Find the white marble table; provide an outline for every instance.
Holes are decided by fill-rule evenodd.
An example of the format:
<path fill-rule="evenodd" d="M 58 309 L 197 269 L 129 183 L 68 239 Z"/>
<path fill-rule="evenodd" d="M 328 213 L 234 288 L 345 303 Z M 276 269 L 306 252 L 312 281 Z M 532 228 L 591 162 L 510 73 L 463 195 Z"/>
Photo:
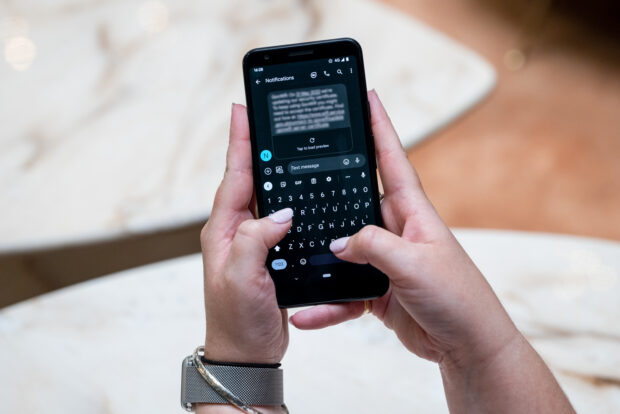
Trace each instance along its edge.
<path fill-rule="evenodd" d="M 171 1 L 113 0 L 102 2 L 82 0 L 18 1 L 0 0 L 0 44 L 5 50 L 0 65 L 0 253 L 32 250 L 163 229 L 207 218 L 218 181 L 222 175 L 231 101 L 244 102 L 240 59 L 248 49 L 259 46 L 344 36 L 357 38 L 364 47 L 369 88 L 378 88 L 407 146 L 426 137 L 480 100 L 494 84 L 494 71 L 484 60 L 436 31 L 386 6 L 366 0 L 260 1 Z"/>
<path fill-rule="evenodd" d="M 180 360 L 204 339 L 201 260 L 198 254 L 123 272 L 35 298 L 0 311 L 0 412 L 57 413 L 179 413 Z M 620 243 L 574 237 L 502 231 L 457 230 L 457 237 L 485 274 L 518 326 L 526 335 L 548 363 L 578 411 L 585 413 L 620 412 Z M 290 348 L 284 361 L 286 401 L 294 414 L 350 412 L 346 405 L 352 403 L 358 413 L 435 413 L 448 411 L 437 366 L 411 355 L 400 346 L 394 335 L 372 317 L 366 317 L 321 331 L 301 332 L 292 327 Z"/>

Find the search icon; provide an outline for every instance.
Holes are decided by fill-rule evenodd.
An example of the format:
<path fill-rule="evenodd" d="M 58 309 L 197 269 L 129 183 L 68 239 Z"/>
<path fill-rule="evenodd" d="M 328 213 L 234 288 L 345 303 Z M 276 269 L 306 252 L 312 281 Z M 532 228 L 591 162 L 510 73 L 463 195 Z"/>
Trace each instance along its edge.
<path fill-rule="evenodd" d="M 337 69 L 337 74 L 342 75 L 343 74 L 341 69 Z"/>

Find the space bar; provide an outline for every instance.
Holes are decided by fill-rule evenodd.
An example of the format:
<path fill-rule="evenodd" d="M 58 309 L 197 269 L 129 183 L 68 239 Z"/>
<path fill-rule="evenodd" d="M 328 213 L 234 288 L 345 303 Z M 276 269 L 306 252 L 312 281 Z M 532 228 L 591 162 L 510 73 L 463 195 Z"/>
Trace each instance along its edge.
<path fill-rule="evenodd" d="M 323 265 L 341 262 L 343 262 L 341 259 L 337 258 L 334 254 L 330 253 L 326 253 L 328 254 L 320 254 L 311 256 L 309 259 L 311 265 Z"/>

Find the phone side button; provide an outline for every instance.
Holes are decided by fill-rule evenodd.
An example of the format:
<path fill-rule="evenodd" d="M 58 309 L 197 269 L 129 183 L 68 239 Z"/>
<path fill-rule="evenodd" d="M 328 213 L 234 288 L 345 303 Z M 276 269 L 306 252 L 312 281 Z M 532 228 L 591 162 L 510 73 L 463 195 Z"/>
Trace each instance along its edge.
<path fill-rule="evenodd" d="M 309 258 L 310 264 L 315 266 L 335 263 L 342 262 L 342 260 L 338 259 L 336 256 L 331 253 L 326 253 L 328 254 L 322 254 L 314 255 Z"/>
<path fill-rule="evenodd" d="M 287 267 L 287 263 L 285 259 L 276 259 L 272 261 L 271 266 L 274 270 L 282 270 L 286 268 Z"/>

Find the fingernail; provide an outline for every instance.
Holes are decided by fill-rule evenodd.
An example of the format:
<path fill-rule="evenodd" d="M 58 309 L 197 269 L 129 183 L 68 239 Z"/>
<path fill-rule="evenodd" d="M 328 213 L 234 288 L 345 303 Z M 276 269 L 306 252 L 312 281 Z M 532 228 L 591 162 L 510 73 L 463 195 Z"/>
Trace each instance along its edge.
<path fill-rule="evenodd" d="M 284 208 L 269 215 L 268 217 L 273 221 L 276 223 L 280 224 L 288 222 L 293 216 L 293 210 L 290 208 Z"/>
<path fill-rule="evenodd" d="M 335 240 L 331 242 L 329 247 L 332 252 L 337 253 L 345 249 L 345 248 L 350 237 L 344 237 Z"/>

